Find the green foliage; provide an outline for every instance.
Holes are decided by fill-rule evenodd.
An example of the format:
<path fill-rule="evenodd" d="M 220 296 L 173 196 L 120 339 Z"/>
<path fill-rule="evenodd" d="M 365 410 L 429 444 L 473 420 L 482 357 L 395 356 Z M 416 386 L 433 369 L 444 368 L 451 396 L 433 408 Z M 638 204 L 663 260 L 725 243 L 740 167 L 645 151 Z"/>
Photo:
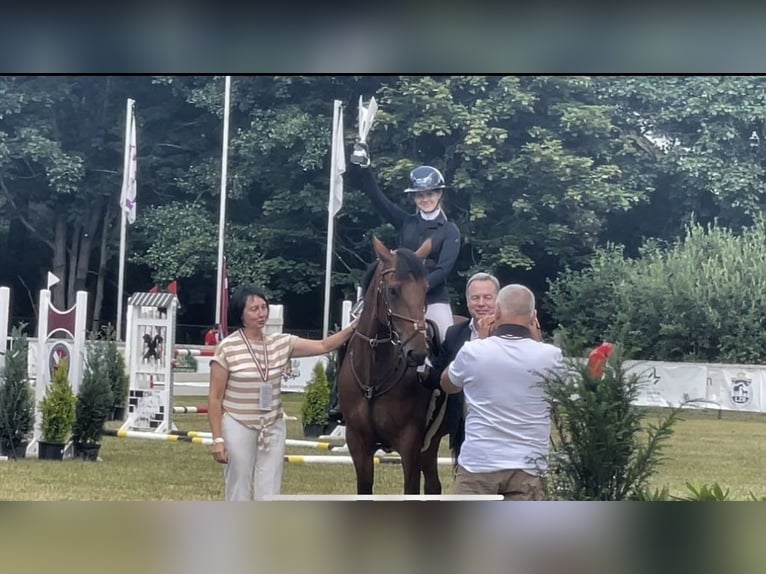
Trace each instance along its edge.
<path fill-rule="evenodd" d="M 104 376 L 107 381 L 109 381 L 113 400 L 112 405 L 113 408 L 125 407 L 127 404 L 129 389 L 129 377 L 126 371 L 125 361 L 116 344 L 114 328 L 109 323 L 102 331 L 101 335 L 102 341 L 102 353 Z"/>
<path fill-rule="evenodd" d="M 766 224 L 760 220 L 754 226 L 738 233 L 719 227 L 690 224 L 683 240 L 664 247 L 655 242 L 646 243 L 639 259 L 626 259 L 618 247 L 598 250 L 589 267 L 576 272 L 568 271 L 550 284 L 549 299 L 555 318 L 573 341 L 573 346 L 579 353 L 604 339 L 630 342 L 630 354 L 642 359 L 683 361 L 688 360 L 740 363 L 762 362 L 766 357 L 766 331 L 763 327 L 763 318 L 766 314 L 766 250 Z"/>
<path fill-rule="evenodd" d="M 89 342 L 86 353 L 86 359 L 82 382 L 79 388 L 76 403 L 76 414 L 72 437 L 75 442 L 82 443 L 98 443 L 102 433 L 104 424 L 113 410 L 114 404 L 112 385 L 106 354 L 106 344 L 92 338 Z"/>
<path fill-rule="evenodd" d="M 766 117 L 765 78 L 753 76 L 653 76 L 599 78 L 598 90 L 607 101 L 625 111 L 618 119 L 623 133 L 643 145 L 645 159 L 641 162 L 633 162 L 633 170 L 641 166 L 657 187 L 644 213 L 648 216 L 631 225 L 628 231 L 644 230 L 637 235 L 661 236 L 668 239 L 683 232 L 683 226 L 691 211 L 696 213 L 703 224 L 711 223 L 716 219 L 733 228 L 751 224 L 763 209 L 764 143 L 764 123 L 762 118 Z M 749 138 L 753 131 L 760 135 L 761 145 L 752 148 Z M 652 208 L 661 211 L 661 217 L 647 215 Z M 646 136 L 654 138 L 654 145 Z"/>
<path fill-rule="evenodd" d="M 0 387 L 0 446 L 4 452 L 8 452 L 29 439 L 34 426 L 34 393 L 29 384 L 27 373 L 28 347 L 28 339 L 24 331 L 26 325 L 22 324 L 13 327 L 11 332 L 12 346 L 5 356 L 5 369 Z"/>
<path fill-rule="evenodd" d="M 552 497 L 567 500 L 626 500 L 646 495 L 648 482 L 664 459 L 663 448 L 672 434 L 672 427 L 678 417 L 680 409 L 675 409 L 656 423 L 644 424 L 645 412 L 633 405 L 638 395 L 641 383 L 638 375 L 627 373 L 622 363 L 621 352 L 617 346 L 608 362 L 602 378 L 593 377 L 584 361 L 567 359 L 565 372 L 553 372 L 545 374 L 543 384 L 550 410 L 553 428 L 549 486 Z"/>
<path fill-rule="evenodd" d="M 687 482 L 686 487 L 689 494 L 679 497 L 672 497 L 678 501 L 699 502 L 719 502 L 729 500 L 729 489 L 724 490 L 717 482 L 710 486 L 706 484 L 698 485 Z"/>
<path fill-rule="evenodd" d="M 68 361 L 62 360 L 54 371 L 52 380 L 48 387 L 45 397 L 40 405 L 42 416 L 42 441 L 50 443 L 65 443 L 69 438 L 76 419 L 76 397 L 73 392 L 68 377 Z"/>
<path fill-rule="evenodd" d="M 410 169 L 426 162 L 442 169 L 449 184 L 444 210 L 462 231 L 461 253 L 451 285 L 459 295 L 463 278 L 478 270 L 496 273 L 502 281 L 523 280 L 538 288 L 564 268 L 581 269 L 595 248 L 613 241 L 633 257 L 646 236 L 669 242 L 679 237 L 692 212 L 703 225 L 716 221 L 737 231 L 752 223 L 764 207 L 762 179 L 766 171 L 766 78 L 745 76 L 260 76 L 233 77 L 227 192 L 226 254 L 232 285 L 251 280 L 267 285 L 277 300 L 313 298 L 323 282 L 326 235 L 332 100 L 343 101 L 347 154 L 355 133 L 357 97 L 376 95 L 381 107 L 369 140 L 374 165 L 385 194 L 411 211 L 413 202 L 401 192 Z M 224 77 L 218 76 L 2 76 L 0 84 L 0 239 L 28 253 L 23 259 L 0 255 L 0 263 L 31 285 L 40 281 L 39 268 L 52 268 L 63 277 L 75 273 L 75 281 L 53 287 L 55 292 L 97 288 L 96 264 L 109 269 L 119 252 L 117 196 L 121 178 L 126 97 L 137 100 L 139 215 L 128 245 L 131 261 L 140 265 L 137 282 L 184 280 L 184 303 L 199 308 L 214 289 L 220 183 Z M 349 168 L 345 178 L 344 205 L 336 220 L 333 297 L 350 296 L 372 256 L 369 235 L 378 232 L 390 241 L 394 233 L 371 208 Z M 90 257 L 104 236 L 104 262 Z M 760 148 L 750 147 L 751 132 L 760 134 Z M 574 338 L 586 337 L 575 329 L 567 329 Z"/>
<path fill-rule="evenodd" d="M 143 253 L 135 256 L 132 260 L 137 263 L 144 263 L 154 270 L 153 279 L 158 283 L 190 277 L 204 269 L 214 269 L 217 258 L 217 228 L 210 215 L 201 204 L 182 203 L 173 203 L 168 205 L 153 207 L 146 210 L 136 224 L 144 239 L 146 247 Z"/>
<path fill-rule="evenodd" d="M 301 416 L 303 424 L 310 424 L 325 425 L 328 421 L 328 413 L 330 397 L 330 388 L 323 363 L 317 362 L 312 372 L 312 376 L 304 391 L 301 412 Z"/>
<path fill-rule="evenodd" d="M 658 502 L 671 500 L 668 486 L 664 486 L 661 488 L 651 489 L 647 487 L 637 489 L 627 498 L 632 501 L 651 502 Z"/>

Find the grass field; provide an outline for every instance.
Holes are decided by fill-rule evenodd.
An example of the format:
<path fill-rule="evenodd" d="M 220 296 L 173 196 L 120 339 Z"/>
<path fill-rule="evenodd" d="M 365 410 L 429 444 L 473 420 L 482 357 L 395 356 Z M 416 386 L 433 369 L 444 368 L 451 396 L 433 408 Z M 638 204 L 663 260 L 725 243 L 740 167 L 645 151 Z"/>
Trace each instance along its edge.
<path fill-rule="evenodd" d="M 212 460 L 208 447 L 187 443 L 174 443 L 103 437 L 101 453 L 102 462 L 96 463 L 71 460 L 60 462 L 32 460 L 0 462 L 0 500 L 52 500 L 165 501 L 221 500 L 223 496 L 222 467 Z M 669 486 L 671 494 L 685 494 L 685 482 L 712 484 L 716 482 L 731 490 L 731 498 L 745 500 L 750 492 L 760 497 L 766 495 L 766 416 L 727 413 L 719 420 L 715 412 L 686 412 L 677 426 L 666 453 L 668 458 L 653 482 L 654 487 Z M 355 490 L 354 470 L 351 465 L 323 465 L 285 464 L 282 494 L 353 494 Z M 376 466 L 376 494 L 401 494 L 401 469 L 395 465 Z M 206 415 L 174 415 L 174 421 L 181 430 L 209 430 Z M 300 395 L 287 395 L 285 406 L 287 414 L 298 416 L 300 409 Z M 451 469 L 443 465 L 441 472 L 444 493 L 450 493 L 452 484 Z M 288 438 L 303 438 L 300 421 L 288 421 Z M 184 397 L 177 400 L 178 405 L 199 405 L 207 403 L 204 397 Z M 288 447 L 288 454 L 327 455 L 315 449 Z M 449 456 L 445 438 L 442 442 L 442 456 Z"/>

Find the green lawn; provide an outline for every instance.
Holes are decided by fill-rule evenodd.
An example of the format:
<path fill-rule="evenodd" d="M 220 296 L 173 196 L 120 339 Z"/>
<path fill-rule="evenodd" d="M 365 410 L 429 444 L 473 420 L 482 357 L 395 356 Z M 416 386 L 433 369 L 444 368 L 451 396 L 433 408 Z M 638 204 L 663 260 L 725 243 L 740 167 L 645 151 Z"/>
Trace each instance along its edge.
<path fill-rule="evenodd" d="M 221 500 L 223 493 L 222 467 L 213 461 L 207 447 L 188 443 L 173 443 L 104 437 L 101 452 L 102 462 L 91 463 L 74 460 L 59 462 L 29 460 L 0 462 L 0 500 Z M 677 426 L 667 452 L 668 459 L 653 482 L 656 487 L 667 485 L 673 494 L 684 494 L 686 482 L 711 483 L 716 482 L 730 489 L 732 498 L 745 500 L 751 491 L 759 496 L 766 496 L 766 486 L 761 478 L 766 475 L 766 416 L 725 413 L 719 421 L 715 413 L 687 412 Z M 355 490 L 354 470 L 351 465 L 322 465 L 286 464 L 282 492 L 286 494 L 353 494 Z M 376 494 L 401 493 L 401 470 L 395 465 L 376 466 Z M 182 430 L 208 430 L 206 415 L 175 415 L 174 422 Z M 288 414 L 299 415 L 301 395 L 287 395 L 286 410 Z M 449 493 L 452 485 L 451 470 L 446 466 L 440 468 L 444 492 Z M 300 421 L 288 421 L 289 438 L 303 438 Z M 288 447 L 288 454 L 329 455 L 314 449 Z M 189 405 L 205 404 L 207 399 L 183 397 L 176 404 Z M 442 456 L 449 456 L 445 439 L 442 443 Z"/>

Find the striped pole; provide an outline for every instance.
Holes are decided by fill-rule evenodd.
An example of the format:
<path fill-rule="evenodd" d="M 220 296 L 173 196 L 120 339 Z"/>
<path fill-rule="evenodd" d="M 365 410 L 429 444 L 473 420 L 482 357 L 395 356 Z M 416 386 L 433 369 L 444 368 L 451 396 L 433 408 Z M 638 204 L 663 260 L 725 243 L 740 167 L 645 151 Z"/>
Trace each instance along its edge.
<path fill-rule="evenodd" d="M 334 448 L 339 448 L 344 445 L 335 445 L 328 442 L 310 441 L 306 440 L 286 439 L 286 446 L 313 448 L 320 450 L 331 450 Z M 192 431 L 174 430 L 167 434 L 169 434 L 184 437 L 189 437 L 212 438 L 212 433 L 203 431 Z"/>
<path fill-rule="evenodd" d="M 171 442 L 187 442 L 209 446 L 213 444 L 209 434 L 196 431 L 188 431 L 186 435 L 157 433 L 142 431 L 133 431 L 109 429 L 104 429 L 103 435 L 121 438 L 132 438 Z M 335 455 L 285 455 L 284 459 L 285 463 L 300 464 L 354 464 L 351 456 Z M 373 463 L 377 465 L 388 464 L 401 464 L 401 458 L 397 456 L 389 456 L 381 457 L 373 457 Z M 439 457 L 436 462 L 440 465 L 453 465 L 453 460 L 448 457 Z M 287 439 L 286 446 L 307 446 L 303 444 L 297 445 L 292 443 L 309 443 L 313 441 L 304 441 Z M 333 446 L 328 443 L 312 443 L 323 449 L 331 450 Z"/>
<path fill-rule="evenodd" d="M 192 436 L 182 436 L 170 434 L 158 433 L 143 431 L 115 430 L 114 429 L 104 429 L 103 435 L 107 436 L 111 436 L 119 438 L 131 438 L 171 442 L 188 442 L 196 444 L 208 445 L 212 445 L 212 438 Z"/>
<path fill-rule="evenodd" d="M 168 433 L 159 433 L 144 431 L 136 431 L 105 429 L 103 433 L 106 436 L 113 436 L 119 438 L 132 438 L 174 442 L 190 442 L 195 444 L 212 445 L 212 433 L 200 431 L 181 431 L 175 430 Z M 321 450 L 329 450 L 342 445 L 333 445 L 329 443 L 302 440 L 286 439 L 286 446 L 315 448 Z"/>
<path fill-rule="evenodd" d="M 173 413 L 192 414 L 208 414 L 208 406 L 173 406 Z"/>
<path fill-rule="evenodd" d="M 189 348 L 174 348 L 174 356 L 198 356 L 209 357 L 214 356 L 215 352 L 214 348 L 197 349 Z"/>
<path fill-rule="evenodd" d="M 340 455 L 311 455 L 307 456 L 293 455 L 285 455 L 285 462 L 289 463 L 306 464 L 353 464 L 352 457 Z M 401 464 L 401 458 L 397 456 L 388 456 L 384 457 L 373 457 L 373 463 L 376 465 L 391 464 Z M 452 459 L 448 457 L 441 457 L 437 459 L 438 465 L 453 465 Z"/>

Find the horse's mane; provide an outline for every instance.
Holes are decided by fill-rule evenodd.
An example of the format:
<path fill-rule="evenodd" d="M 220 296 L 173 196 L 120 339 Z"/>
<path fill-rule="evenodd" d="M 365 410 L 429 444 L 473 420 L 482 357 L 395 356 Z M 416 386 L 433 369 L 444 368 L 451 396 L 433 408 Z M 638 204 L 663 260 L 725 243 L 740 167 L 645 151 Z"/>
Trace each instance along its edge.
<path fill-rule="evenodd" d="M 397 255 L 397 265 L 395 271 L 397 279 L 402 280 L 410 278 L 417 281 L 426 277 L 427 273 L 426 269 L 422 261 L 417 257 L 413 251 L 405 248 L 401 248 L 396 251 Z M 370 285 L 375 274 L 378 263 L 378 261 L 369 264 L 362 281 L 362 288 L 365 293 Z"/>

